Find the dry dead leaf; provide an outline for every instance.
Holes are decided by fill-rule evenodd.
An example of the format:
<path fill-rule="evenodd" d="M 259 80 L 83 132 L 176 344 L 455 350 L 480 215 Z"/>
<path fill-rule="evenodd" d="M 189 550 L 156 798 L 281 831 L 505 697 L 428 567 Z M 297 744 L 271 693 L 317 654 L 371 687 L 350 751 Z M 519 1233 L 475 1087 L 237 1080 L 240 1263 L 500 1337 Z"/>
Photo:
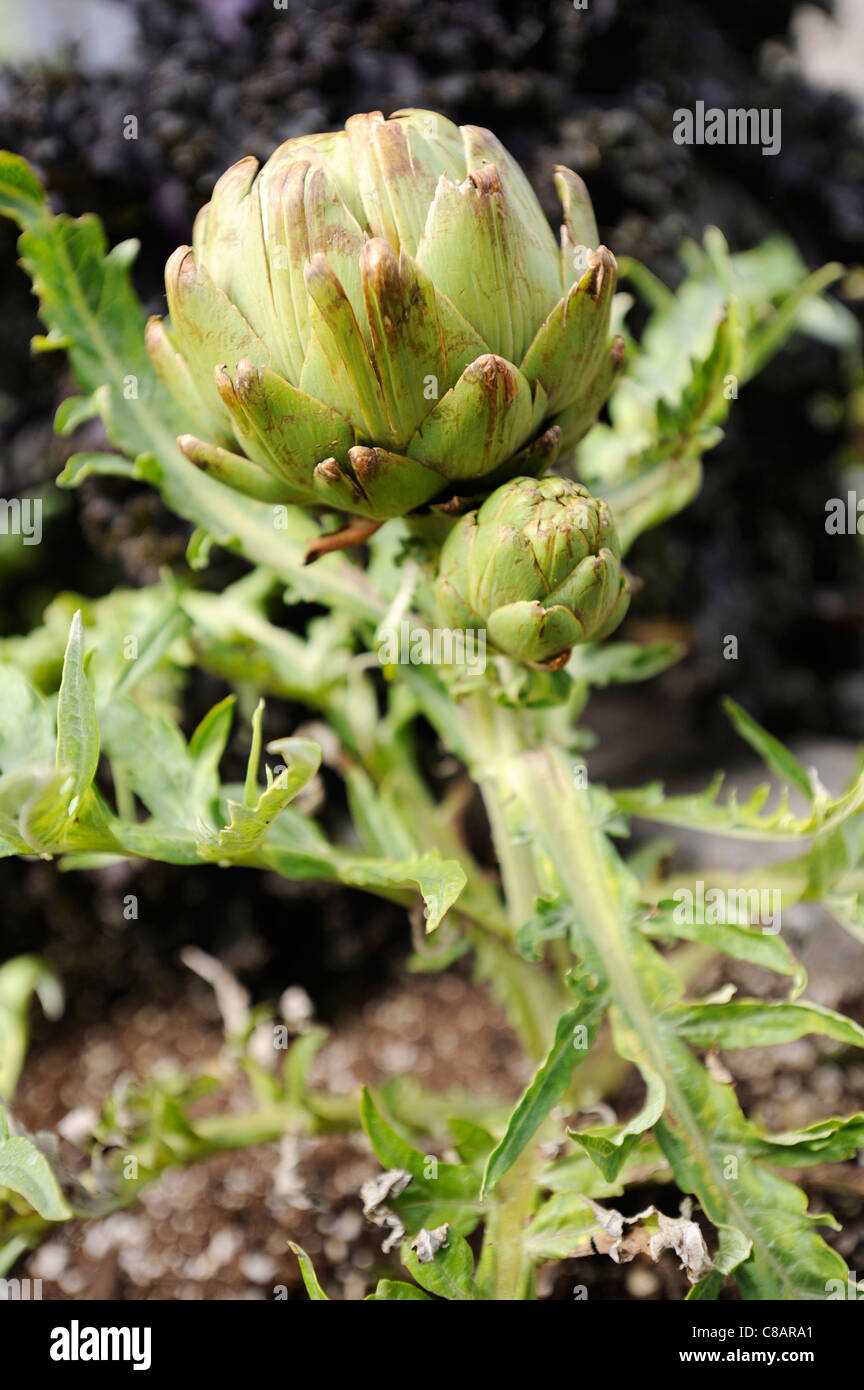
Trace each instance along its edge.
<path fill-rule="evenodd" d="M 382 1253 L 389 1253 L 405 1237 L 405 1229 L 399 1217 L 386 1204 L 389 1199 L 396 1197 L 411 1183 L 412 1175 L 405 1170 L 396 1168 L 386 1171 L 367 1181 L 361 1187 L 360 1192 L 364 1214 L 370 1223 L 389 1232 L 381 1245 Z"/>
<path fill-rule="evenodd" d="M 704 1060 L 706 1068 L 713 1079 L 723 1084 L 732 1085 L 734 1079 L 723 1062 L 717 1049 L 713 1048 L 706 1053 Z"/>
<path fill-rule="evenodd" d="M 449 1222 L 442 1225 L 430 1231 L 424 1228 L 420 1230 L 410 1246 L 417 1254 L 419 1263 L 431 1263 L 437 1250 L 448 1246 Z"/>
<path fill-rule="evenodd" d="M 386 1171 L 363 1183 L 360 1190 L 364 1214 L 368 1219 L 391 1198 L 397 1197 L 410 1184 L 412 1175 L 406 1170 L 395 1168 Z"/>
<path fill-rule="evenodd" d="M 673 1250 L 691 1283 L 695 1283 L 713 1267 L 701 1229 L 691 1218 L 689 1204 L 684 1215 L 669 1218 L 652 1205 L 631 1217 L 626 1217 L 616 1210 L 603 1207 L 586 1196 L 587 1202 L 603 1232 L 602 1236 L 594 1238 L 593 1244 L 599 1253 L 606 1253 L 618 1264 L 627 1263 L 640 1254 L 647 1254 L 656 1262 L 667 1248 Z"/>
<path fill-rule="evenodd" d="M 218 1009 L 222 1018 L 226 1035 L 230 1038 L 243 1033 L 248 1025 L 250 996 L 248 992 L 222 963 L 196 946 L 187 946 L 180 953 L 181 962 L 204 980 L 213 988 Z"/>

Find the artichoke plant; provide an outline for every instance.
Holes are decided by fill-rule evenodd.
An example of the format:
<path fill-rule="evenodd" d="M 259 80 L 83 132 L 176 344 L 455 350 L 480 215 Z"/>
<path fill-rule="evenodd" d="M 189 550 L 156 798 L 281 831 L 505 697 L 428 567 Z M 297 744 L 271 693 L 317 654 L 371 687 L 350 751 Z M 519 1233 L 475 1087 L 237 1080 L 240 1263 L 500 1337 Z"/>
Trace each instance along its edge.
<path fill-rule="evenodd" d="M 146 328 L 148 349 L 156 369 L 187 415 L 192 431 L 178 441 L 190 461 L 236 490 L 265 501 L 323 506 L 379 521 L 423 507 L 483 496 L 515 474 L 538 474 L 585 433 L 603 404 L 623 357 L 623 342 L 608 338 L 616 261 L 601 245 L 585 185 L 575 173 L 560 167 L 554 175 L 564 214 L 559 245 L 522 170 L 489 130 L 456 126 L 436 113 L 406 109 L 385 120 L 379 111 L 350 118 L 342 131 L 287 140 L 263 166 L 246 157 L 223 174 L 195 223 L 192 246 L 175 250 L 165 269 L 170 325 L 155 317 Z"/>
<path fill-rule="evenodd" d="M 561 477 L 534 478 L 522 477 L 496 489 L 477 511 L 466 514 L 448 535 L 442 551 L 436 594 L 442 621 L 453 628 L 486 629 L 489 641 L 497 650 L 533 667 L 555 669 L 563 665 L 574 645 L 608 636 L 622 621 L 629 603 L 629 588 L 621 569 L 620 548 L 612 516 L 605 501 L 593 498 L 584 486 Z"/>

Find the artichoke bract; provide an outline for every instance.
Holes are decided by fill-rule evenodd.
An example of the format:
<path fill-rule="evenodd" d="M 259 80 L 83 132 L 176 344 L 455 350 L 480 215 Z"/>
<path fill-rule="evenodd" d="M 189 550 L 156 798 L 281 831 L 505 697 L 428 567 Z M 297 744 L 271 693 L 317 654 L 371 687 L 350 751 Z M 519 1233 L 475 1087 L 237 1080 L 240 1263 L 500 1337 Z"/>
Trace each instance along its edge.
<path fill-rule="evenodd" d="M 443 624 L 456 628 L 485 628 L 489 644 L 526 665 L 553 670 L 563 665 L 574 645 L 608 636 L 622 621 L 629 603 L 629 589 L 621 568 L 620 546 L 611 512 L 603 499 L 594 499 L 582 485 L 561 477 L 537 479 L 522 476 L 495 490 L 479 509 L 465 515 L 451 531 L 442 549 L 435 595 Z"/>
<path fill-rule="evenodd" d="M 586 433 L 602 405 L 623 359 L 623 341 L 608 339 L 616 277 L 615 259 L 601 246 L 585 185 L 574 172 L 558 167 L 555 178 L 564 213 L 559 246 L 523 171 L 491 133 L 476 126 L 457 127 L 436 113 L 406 109 L 385 120 L 379 111 L 350 118 L 342 131 L 287 140 L 262 167 L 249 156 L 225 172 L 195 222 L 192 247 L 179 247 L 165 267 L 170 324 L 156 317 L 147 326 L 147 346 L 156 370 L 190 420 L 179 446 L 193 463 L 234 489 L 261 500 L 323 506 L 378 521 L 462 497 L 478 499 L 515 474 L 538 474 Z"/>

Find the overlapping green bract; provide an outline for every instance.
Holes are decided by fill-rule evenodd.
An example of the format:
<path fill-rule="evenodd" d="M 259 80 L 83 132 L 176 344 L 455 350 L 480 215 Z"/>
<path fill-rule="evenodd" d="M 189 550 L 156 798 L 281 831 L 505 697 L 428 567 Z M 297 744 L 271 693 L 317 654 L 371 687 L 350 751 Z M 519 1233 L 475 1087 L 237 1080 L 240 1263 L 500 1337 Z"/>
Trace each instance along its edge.
<path fill-rule="evenodd" d="M 522 170 L 490 132 L 471 125 L 459 128 L 435 113 L 409 109 L 385 120 L 379 112 L 353 116 L 341 132 L 292 139 L 280 146 L 262 168 L 250 156 L 223 174 L 195 224 L 192 247 L 178 247 L 165 268 L 170 327 L 156 317 L 147 326 L 147 344 L 154 366 L 190 421 L 180 447 L 194 464 L 240 492 L 267 502 L 324 505 L 381 520 L 457 495 L 477 496 L 514 473 L 538 472 L 589 429 L 623 361 L 623 342 L 608 340 L 616 260 L 599 241 L 587 191 L 577 175 L 560 168 L 555 177 L 565 213 L 559 247 Z"/>
<path fill-rule="evenodd" d="M 620 548 L 610 509 L 579 484 L 557 476 L 543 479 L 518 478 L 494 491 L 479 510 L 466 515 L 445 541 L 436 591 L 443 619 L 456 627 L 487 628 L 490 642 L 499 650 L 533 666 L 561 665 L 576 644 L 609 635 L 624 618 L 630 595 L 620 565 Z"/>

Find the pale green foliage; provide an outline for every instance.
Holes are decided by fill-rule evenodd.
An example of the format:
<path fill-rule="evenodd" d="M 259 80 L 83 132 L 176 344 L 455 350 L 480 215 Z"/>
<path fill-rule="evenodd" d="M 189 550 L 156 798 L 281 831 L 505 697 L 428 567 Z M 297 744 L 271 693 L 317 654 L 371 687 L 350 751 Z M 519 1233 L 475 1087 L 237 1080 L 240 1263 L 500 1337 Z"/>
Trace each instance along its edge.
<path fill-rule="evenodd" d="M 855 323 L 841 306 L 819 298 L 825 288 L 840 277 L 843 267 L 832 263 L 810 275 L 791 243 L 781 238 L 770 239 L 752 251 L 731 256 L 721 233 L 714 227 L 706 233 L 704 250 L 691 242 L 682 247 L 686 276 L 674 295 L 637 262 L 624 260 L 620 270 L 650 307 L 650 317 L 638 343 L 628 341 L 628 369 L 610 401 L 610 422 L 597 424 L 578 447 L 576 465 L 580 479 L 612 505 L 625 551 L 639 534 L 677 512 L 695 496 L 701 484 L 701 456 L 721 439 L 721 427 L 742 388 L 797 328 L 826 337 L 838 323 L 846 334 Z M 621 295 L 625 313 L 633 300 Z"/>

